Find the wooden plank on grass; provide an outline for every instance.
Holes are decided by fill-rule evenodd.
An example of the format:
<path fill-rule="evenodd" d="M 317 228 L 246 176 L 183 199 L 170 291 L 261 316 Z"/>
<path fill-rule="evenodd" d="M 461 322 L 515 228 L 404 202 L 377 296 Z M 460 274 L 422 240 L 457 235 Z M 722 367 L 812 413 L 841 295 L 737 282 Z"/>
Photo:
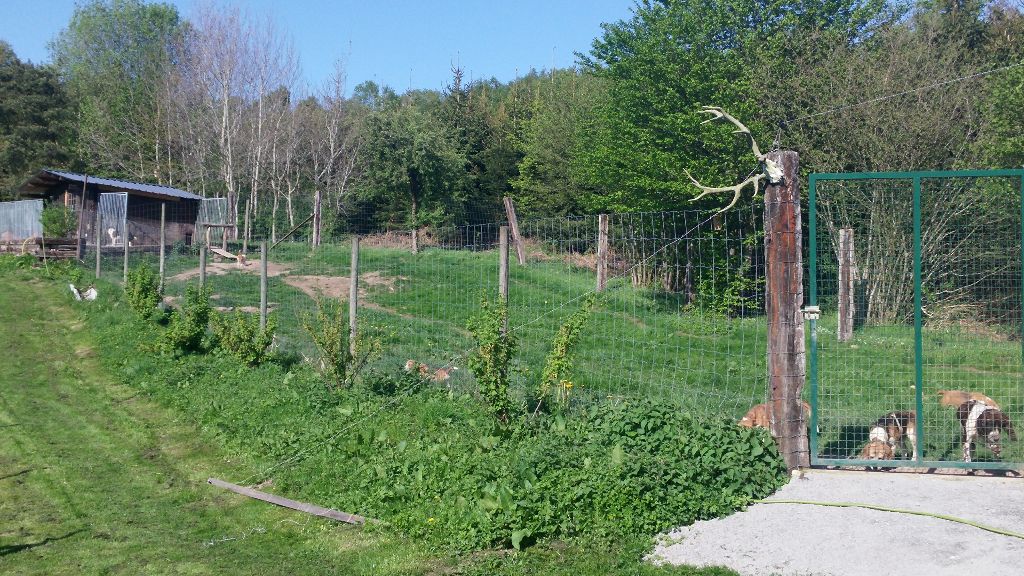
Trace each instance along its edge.
<path fill-rule="evenodd" d="M 368 520 L 374 520 L 360 516 L 293 500 L 234 484 L 214 478 L 209 478 L 208 483 L 215 486 L 229 490 L 238 494 L 302 512 L 327 518 L 350 524 L 363 524 Z"/>

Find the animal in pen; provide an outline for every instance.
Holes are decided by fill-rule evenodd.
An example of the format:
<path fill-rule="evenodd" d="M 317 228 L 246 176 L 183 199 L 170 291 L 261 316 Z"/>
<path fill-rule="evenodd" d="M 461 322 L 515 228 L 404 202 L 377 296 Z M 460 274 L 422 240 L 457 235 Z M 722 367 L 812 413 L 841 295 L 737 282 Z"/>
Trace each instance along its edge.
<path fill-rule="evenodd" d="M 869 443 L 883 443 L 888 445 L 893 455 L 898 447 L 911 458 L 916 454 L 916 414 L 912 411 L 894 411 L 883 416 L 874 423 L 869 430 Z M 909 441 L 910 447 L 909 454 L 905 450 L 904 438 Z"/>
<path fill-rule="evenodd" d="M 1009 417 L 999 409 L 975 400 L 970 400 L 958 406 L 957 413 L 958 418 L 961 423 L 963 443 L 963 457 L 965 462 L 972 462 L 973 458 L 974 442 L 977 437 L 983 437 L 987 447 L 996 458 L 1001 458 L 1001 435 L 1004 430 L 1007 438 L 1012 441 L 1016 441 L 1017 437 L 1013 424 Z"/>
<path fill-rule="evenodd" d="M 940 396 L 940 404 L 944 406 L 953 407 L 958 407 L 967 402 L 972 400 L 984 403 L 988 406 L 993 408 L 1000 409 L 1000 405 L 989 397 L 984 394 L 976 392 L 968 392 L 957 390 L 941 390 L 936 393 Z"/>
<path fill-rule="evenodd" d="M 768 403 L 762 403 L 754 406 L 738 421 L 739 426 L 751 428 L 756 427 L 770 429 L 770 407 Z M 805 417 L 809 423 L 811 408 L 808 402 L 802 401 Z"/>

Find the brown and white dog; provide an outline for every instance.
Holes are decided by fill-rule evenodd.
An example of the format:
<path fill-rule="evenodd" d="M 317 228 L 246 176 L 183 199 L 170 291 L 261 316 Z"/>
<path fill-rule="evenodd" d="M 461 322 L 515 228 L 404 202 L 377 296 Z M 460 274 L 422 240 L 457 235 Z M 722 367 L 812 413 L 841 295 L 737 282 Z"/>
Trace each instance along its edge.
<path fill-rule="evenodd" d="M 892 448 L 887 442 L 879 440 L 872 440 L 863 448 L 860 454 L 860 459 L 879 460 L 890 460 L 894 459 L 894 453 Z"/>
<path fill-rule="evenodd" d="M 441 368 L 433 369 L 427 365 L 416 361 L 410 358 L 405 364 L 404 368 L 406 372 L 412 373 L 417 372 L 421 378 L 433 380 L 435 382 L 442 382 L 447 381 L 450 377 L 452 372 L 458 369 L 457 367 Z"/>
<path fill-rule="evenodd" d="M 981 393 L 975 392 L 968 392 L 957 390 L 941 390 L 936 393 L 940 396 L 940 404 L 944 406 L 958 407 L 967 402 L 972 400 L 982 402 L 992 408 L 1000 409 L 999 405 L 989 397 Z"/>
<path fill-rule="evenodd" d="M 996 458 L 1001 458 L 1001 431 L 1005 431 L 1007 436 L 1011 440 L 1017 439 L 1015 430 L 1009 417 L 999 409 L 977 400 L 969 400 L 958 407 L 957 414 L 962 426 L 963 438 L 963 456 L 965 462 L 971 462 L 975 437 L 980 436 L 985 438 L 987 446 Z"/>
<path fill-rule="evenodd" d="M 910 458 L 916 453 L 916 414 L 912 411 L 895 411 L 887 414 L 877 420 L 869 431 L 869 442 L 874 443 L 878 442 L 887 444 L 892 454 L 895 454 L 896 447 L 904 448 L 903 437 L 910 441 Z"/>
<path fill-rule="evenodd" d="M 770 429 L 770 408 L 768 403 L 764 403 L 753 406 L 738 423 L 739 426 L 751 428 L 756 427 Z M 805 417 L 809 423 L 811 413 L 811 409 L 808 402 L 802 401 Z"/>

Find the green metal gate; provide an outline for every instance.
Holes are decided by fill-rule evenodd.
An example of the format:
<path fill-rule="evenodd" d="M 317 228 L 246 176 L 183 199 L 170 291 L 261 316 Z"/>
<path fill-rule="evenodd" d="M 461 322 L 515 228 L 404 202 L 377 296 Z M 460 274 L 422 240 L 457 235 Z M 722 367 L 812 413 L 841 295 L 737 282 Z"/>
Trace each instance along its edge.
<path fill-rule="evenodd" d="M 1004 426 L 999 436 L 999 458 L 984 435 L 975 441 L 970 464 L 964 460 L 959 391 L 988 399 L 1014 424 L 1024 426 L 1024 251 L 1024 170 L 811 174 L 809 188 L 809 309 L 809 381 L 811 408 L 810 444 L 812 465 L 1001 469 L 1024 469 L 1024 437 L 1013 440 Z M 882 430 L 891 431 L 887 449 L 869 441 Z M 916 447 L 907 439 L 916 435 Z"/>

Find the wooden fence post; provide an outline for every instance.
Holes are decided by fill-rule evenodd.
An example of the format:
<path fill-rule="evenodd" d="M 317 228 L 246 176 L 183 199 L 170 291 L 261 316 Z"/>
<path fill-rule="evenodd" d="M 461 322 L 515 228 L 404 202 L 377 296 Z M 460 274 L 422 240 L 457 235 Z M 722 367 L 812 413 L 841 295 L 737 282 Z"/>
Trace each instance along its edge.
<path fill-rule="evenodd" d="M 265 330 L 267 325 L 268 307 L 268 254 L 267 243 L 265 240 L 260 243 L 260 252 L 261 256 L 260 265 L 260 327 Z"/>
<path fill-rule="evenodd" d="M 512 234 L 512 239 L 516 246 L 518 265 L 526 265 L 525 250 L 524 245 L 521 237 L 514 205 L 513 200 L 507 196 L 503 198 L 507 218 Z"/>
<path fill-rule="evenodd" d="M 129 267 L 129 247 L 130 243 L 129 226 L 130 222 L 126 217 L 125 219 L 123 244 L 124 248 L 123 277 L 123 283 L 126 287 Z"/>
<path fill-rule="evenodd" d="M 507 305 L 509 300 L 508 296 L 509 292 L 508 288 L 509 256 L 509 228 L 506 226 L 501 226 L 499 230 L 499 297 L 502 303 Z M 503 329 L 506 333 L 508 329 L 508 315 L 506 315 Z"/>
<path fill-rule="evenodd" d="M 160 232 L 159 274 L 159 291 L 162 295 L 164 289 L 165 275 L 165 262 L 166 240 L 166 203 L 161 203 Z"/>
<path fill-rule="evenodd" d="M 206 244 L 200 247 L 199 260 L 199 272 L 200 288 L 205 288 L 206 284 L 206 280 L 207 248 Z"/>
<path fill-rule="evenodd" d="M 82 235 L 83 229 L 83 222 L 85 214 L 87 188 L 88 182 L 88 175 L 85 175 L 82 188 L 79 215 L 77 219 L 76 244 L 76 259 L 82 261 L 83 250 L 84 250 Z"/>
<path fill-rule="evenodd" d="M 766 262 L 766 311 L 768 326 L 767 357 L 769 386 L 771 393 L 770 428 L 788 468 L 792 470 L 810 465 L 806 418 L 801 399 L 805 378 L 805 355 L 802 276 L 802 239 L 799 186 L 799 157 L 795 151 L 777 151 L 769 154 L 769 161 L 773 161 L 783 169 L 782 183 L 767 185 L 764 196 L 765 246 Z"/>
<path fill-rule="evenodd" d="M 417 227 L 414 227 L 411 232 L 412 248 L 412 254 L 418 254 L 419 250 L 418 234 L 419 230 Z"/>
<path fill-rule="evenodd" d="M 95 274 L 96 278 L 99 279 L 101 274 L 101 240 L 102 236 L 100 231 L 101 229 L 101 214 L 99 204 L 99 194 L 97 191 L 96 207 L 95 228 L 93 234 L 95 241 L 96 251 Z"/>
<path fill-rule="evenodd" d="M 608 214 L 600 214 L 598 218 L 598 237 L 597 268 L 596 291 L 601 292 L 605 289 L 607 278 L 608 252 Z"/>
<path fill-rule="evenodd" d="M 349 349 L 350 355 L 354 358 L 357 351 L 356 343 L 357 335 L 358 290 L 358 286 L 359 268 L 358 264 L 359 258 L 359 237 L 356 235 L 352 235 L 352 242 L 350 264 L 350 281 L 349 304 Z"/>
<path fill-rule="evenodd" d="M 849 342 L 852 338 L 853 334 L 855 310 L 854 285 L 856 271 L 854 259 L 854 232 L 852 228 L 844 228 L 839 230 L 839 284 L 838 323 L 837 337 L 839 342 Z"/>

